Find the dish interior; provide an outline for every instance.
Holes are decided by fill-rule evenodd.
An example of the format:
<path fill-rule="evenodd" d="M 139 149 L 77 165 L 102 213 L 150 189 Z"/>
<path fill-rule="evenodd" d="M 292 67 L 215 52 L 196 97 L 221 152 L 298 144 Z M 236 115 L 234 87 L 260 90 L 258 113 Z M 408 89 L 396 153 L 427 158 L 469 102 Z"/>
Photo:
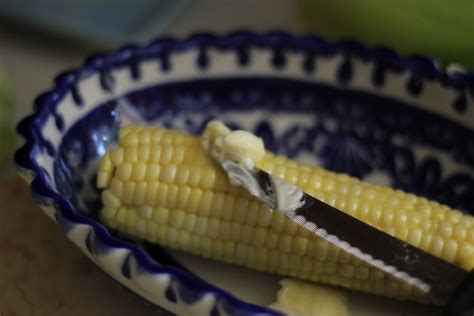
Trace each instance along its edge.
<path fill-rule="evenodd" d="M 77 210 L 97 219 L 101 204 L 99 191 L 94 187 L 98 161 L 109 146 L 113 146 L 116 140 L 119 126 L 118 103 L 132 107 L 142 121 L 199 134 L 208 121 L 215 118 L 220 119 L 233 128 L 239 128 L 251 131 L 263 138 L 268 149 L 295 159 L 311 163 L 338 172 L 344 172 L 373 182 L 388 185 L 432 199 L 472 214 L 474 210 L 474 181 L 473 132 L 440 116 L 411 106 L 403 102 L 368 93 L 340 89 L 325 85 L 284 79 L 256 78 L 242 78 L 223 80 L 199 80 L 161 85 L 134 92 L 99 106 L 73 126 L 64 137 L 54 167 L 55 182 L 58 190 L 76 206 Z"/>

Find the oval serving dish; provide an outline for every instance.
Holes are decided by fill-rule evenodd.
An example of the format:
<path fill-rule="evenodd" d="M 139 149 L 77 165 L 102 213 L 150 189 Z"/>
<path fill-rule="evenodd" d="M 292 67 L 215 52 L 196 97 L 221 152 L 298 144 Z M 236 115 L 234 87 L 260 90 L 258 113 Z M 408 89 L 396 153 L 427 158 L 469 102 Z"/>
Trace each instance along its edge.
<path fill-rule="evenodd" d="M 56 78 L 54 88 L 36 99 L 34 113 L 19 124 L 17 130 L 26 143 L 15 154 L 15 162 L 22 177 L 30 184 L 34 197 L 46 214 L 60 225 L 66 235 L 97 265 L 121 284 L 164 312 L 188 315 L 279 315 L 276 311 L 257 304 L 266 301 L 257 299 L 246 302 L 203 279 L 202 275 L 191 272 L 198 261 L 178 253 L 179 263 L 166 249 L 129 240 L 106 228 L 98 220 L 100 196 L 94 185 L 98 158 L 116 141 L 118 120 L 117 105 L 127 103 L 143 121 L 199 133 L 209 119 L 220 118 L 230 126 L 246 129 L 261 136 L 270 150 L 368 180 L 389 185 L 427 197 L 474 215 L 474 75 L 458 69 L 442 70 L 431 60 L 422 56 L 403 57 L 388 48 L 369 48 L 355 41 L 332 43 L 315 36 L 295 36 L 280 32 L 263 34 L 236 32 L 225 36 L 199 34 L 183 40 L 161 38 L 144 47 L 130 46 L 89 58 L 82 68 L 61 74 Z M 223 269 L 231 284 L 245 277 L 246 270 L 231 269 L 212 262 Z M 257 296 L 258 282 L 250 279 L 241 283 Z M 253 293 L 239 297 L 253 297 Z"/>

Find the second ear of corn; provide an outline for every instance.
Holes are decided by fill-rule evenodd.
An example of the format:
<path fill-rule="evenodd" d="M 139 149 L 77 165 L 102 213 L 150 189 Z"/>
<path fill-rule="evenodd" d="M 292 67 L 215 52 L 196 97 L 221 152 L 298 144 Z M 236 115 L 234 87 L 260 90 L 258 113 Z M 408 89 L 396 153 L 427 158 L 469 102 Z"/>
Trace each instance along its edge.
<path fill-rule="evenodd" d="M 243 190 L 230 184 L 225 173 L 200 144 L 200 139 L 185 132 L 157 127 L 130 125 L 120 129 L 119 144 L 104 155 L 99 166 L 97 185 L 102 189 L 103 206 L 100 219 L 108 226 L 124 233 L 166 246 L 206 257 L 278 274 L 335 285 L 390 297 L 428 302 L 427 298 L 413 287 L 400 282 L 331 245 L 265 205 Z M 262 160 L 256 163 L 257 167 L 287 180 L 319 199 L 363 221 L 467 270 L 474 268 L 474 218 L 433 201 L 387 187 L 366 183 L 345 174 L 338 174 L 306 164 L 296 162 L 267 152 Z"/>

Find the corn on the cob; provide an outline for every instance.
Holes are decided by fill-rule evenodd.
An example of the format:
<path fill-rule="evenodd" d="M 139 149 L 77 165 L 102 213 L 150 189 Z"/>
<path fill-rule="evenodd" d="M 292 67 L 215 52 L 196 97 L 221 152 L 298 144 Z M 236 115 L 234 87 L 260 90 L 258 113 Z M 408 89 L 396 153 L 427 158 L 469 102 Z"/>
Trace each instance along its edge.
<path fill-rule="evenodd" d="M 426 298 L 413 287 L 399 282 L 315 236 L 282 215 L 275 212 L 243 190 L 230 184 L 225 173 L 205 150 L 198 137 L 179 131 L 155 127 L 132 125 L 120 129 L 118 146 L 108 151 L 102 159 L 99 167 L 97 184 L 102 190 L 103 208 L 101 212 L 101 220 L 111 228 L 157 243 L 203 256 L 274 273 L 337 285 L 386 296 L 425 302 Z M 409 243 L 468 270 L 474 268 L 474 218 L 433 201 L 397 190 L 364 182 L 344 174 L 339 174 L 268 153 L 256 163 L 257 167 L 291 182 L 317 198 Z"/>

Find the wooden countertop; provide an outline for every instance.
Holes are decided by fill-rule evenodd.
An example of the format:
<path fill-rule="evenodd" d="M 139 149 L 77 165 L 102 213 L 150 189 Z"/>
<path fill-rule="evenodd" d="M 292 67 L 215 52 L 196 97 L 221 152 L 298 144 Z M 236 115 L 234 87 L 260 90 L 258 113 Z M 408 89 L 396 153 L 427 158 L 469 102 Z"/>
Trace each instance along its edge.
<path fill-rule="evenodd" d="M 0 181 L 0 200 L 3 204 L 0 208 L 0 316 L 46 316 L 65 315 L 72 316 L 87 315 L 91 316 L 100 315 L 129 315 L 140 316 L 157 315 L 156 311 L 146 306 L 117 285 L 114 281 L 99 269 L 68 240 L 57 225 L 47 217 L 33 201 L 26 185 L 23 181 L 17 179 L 6 181 Z"/>

